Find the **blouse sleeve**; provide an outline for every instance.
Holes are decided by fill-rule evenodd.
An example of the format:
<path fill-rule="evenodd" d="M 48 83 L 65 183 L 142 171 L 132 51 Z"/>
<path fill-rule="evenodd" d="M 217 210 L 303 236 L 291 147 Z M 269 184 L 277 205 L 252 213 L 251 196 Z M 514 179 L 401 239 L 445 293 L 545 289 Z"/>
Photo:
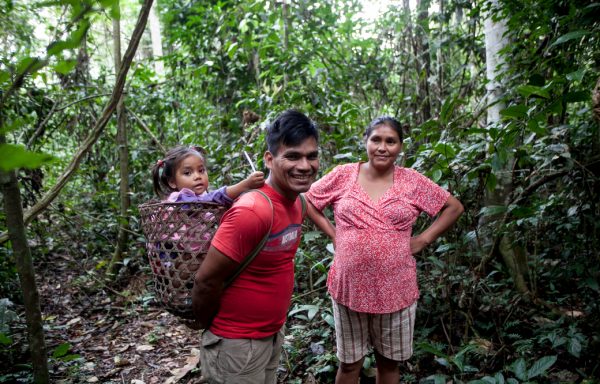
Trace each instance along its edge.
<path fill-rule="evenodd" d="M 414 170 L 410 169 L 409 170 L 412 174 L 413 183 L 412 184 L 412 190 L 409 196 L 412 196 L 412 203 L 419 209 L 425 212 L 430 216 L 436 215 L 442 208 L 450 195 L 450 193 L 425 176 Z"/>
<path fill-rule="evenodd" d="M 347 181 L 349 167 L 353 164 L 346 164 L 348 165 L 337 166 L 330 172 L 314 183 L 305 195 L 308 200 L 320 211 L 339 200 L 345 190 L 344 186 Z"/>

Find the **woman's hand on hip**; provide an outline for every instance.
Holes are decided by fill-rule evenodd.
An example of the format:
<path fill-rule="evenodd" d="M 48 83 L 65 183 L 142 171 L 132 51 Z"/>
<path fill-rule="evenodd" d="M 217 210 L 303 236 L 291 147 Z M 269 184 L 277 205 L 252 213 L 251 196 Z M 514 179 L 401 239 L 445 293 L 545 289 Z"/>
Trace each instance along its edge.
<path fill-rule="evenodd" d="M 429 245 L 429 243 L 420 235 L 413 237 L 410 240 L 410 247 L 412 255 L 415 255 L 419 253 Z"/>

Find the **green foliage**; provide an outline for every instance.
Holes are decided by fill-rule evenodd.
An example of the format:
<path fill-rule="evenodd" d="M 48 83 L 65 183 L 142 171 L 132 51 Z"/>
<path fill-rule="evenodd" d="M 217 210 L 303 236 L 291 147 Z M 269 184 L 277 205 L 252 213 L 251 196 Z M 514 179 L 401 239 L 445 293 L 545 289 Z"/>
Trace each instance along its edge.
<path fill-rule="evenodd" d="M 431 8 L 424 19 L 395 2 L 375 21 L 364 20 L 358 1 L 288 2 L 271 2 L 165 0 L 157 2 L 163 28 L 165 57 L 152 59 L 148 40 L 143 42 L 129 77 L 125 104 L 165 146 L 197 144 L 207 148 L 211 184 L 215 187 L 237 182 L 250 172 L 242 151 L 247 151 L 263 171 L 264 129 L 271 117 L 291 106 L 307 112 L 321 127 L 321 175 L 342 163 L 366 159 L 361 136 L 370 119 L 389 113 L 407 124 L 402 164 L 420 171 L 454 193 L 468 209 L 456 227 L 417 258 L 421 291 L 415 334 L 415 355 L 402 371 L 407 381 L 503 383 L 549 380 L 561 369 L 576 373 L 583 380 L 596 374 L 600 308 L 597 300 L 599 275 L 598 169 L 599 128 L 591 113 L 591 97 L 598 75 L 600 6 L 576 1 L 500 1 L 496 16 L 508 22 L 507 66 L 501 80 L 505 90 L 500 121 L 490 125 L 485 120 L 485 51 L 482 26 L 487 5 L 482 1 L 447 1 L 442 8 Z M 29 206 L 58 179 L 98 116 L 115 81 L 112 54 L 105 35 L 114 18 L 120 18 L 124 31 L 131 27 L 138 2 L 96 1 L 7 2 L 0 12 L 0 85 L 2 95 L 17 84 L 0 112 L 2 131 L 8 142 L 1 147 L 0 168 L 19 170 L 24 200 Z M 90 270 L 103 268 L 114 248 L 119 208 L 116 127 L 112 121 L 54 204 L 30 226 L 29 239 L 36 262 L 65 253 L 81 259 Z M 334 257 L 332 242 L 307 223 L 296 261 L 296 285 L 290 314 L 285 366 L 289 382 L 332 382 L 336 368 L 332 316 L 325 282 Z M 132 231 L 128 251 L 128 269 L 148 272 L 137 217 L 137 205 L 153 197 L 149 168 L 164 155 L 128 113 Z M 504 261 L 493 256 L 481 270 L 480 265 L 490 254 L 487 229 L 493 240 L 509 233 L 524 251 L 529 298 L 517 292 Z M 0 249 L 0 293 L 20 303 L 10 246 Z M 513 189 L 505 201 L 486 203 L 483 197 L 503 186 L 508 178 Z M 53 351 L 58 362 L 70 355 L 71 345 L 61 344 Z M 244 109 L 258 113 L 260 120 L 249 124 L 243 120 Z M 9 345 L 10 332 L 0 329 L 0 344 Z M 417 233 L 431 222 L 422 217 L 414 226 Z M 164 62 L 166 74 L 154 73 L 156 60 Z M 0 376 L 0 381 L 13 381 L 20 372 Z M 373 364 L 369 355 L 362 373 L 372 372 Z M 38 27 L 43 25 L 52 42 L 41 38 Z M 28 168 L 40 168 L 42 178 L 33 177 Z M 479 223 L 499 219 L 491 229 Z M 0 228 L 5 230 L 4 213 L 0 211 Z M 145 296 L 143 305 L 149 305 L 152 295 Z"/>
<path fill-rule="evenodd" d="M 54 159 L 51 155 L 27 151 L 24 147 L 10 144 L 0 144 L 0 153 L 3 157 L 0 157 L 0 170 L 9 171 L 20 168 L 36 168 Z"/>

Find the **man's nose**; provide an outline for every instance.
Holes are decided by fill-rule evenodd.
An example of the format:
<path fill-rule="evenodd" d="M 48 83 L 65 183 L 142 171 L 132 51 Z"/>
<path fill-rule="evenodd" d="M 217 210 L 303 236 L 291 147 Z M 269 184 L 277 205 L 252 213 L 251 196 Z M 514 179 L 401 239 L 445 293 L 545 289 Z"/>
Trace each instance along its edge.
<path fill-rule="evenodd" d="M 310 170 L 311 168 L 310 162 L 309 162 L 308 158 L 304 157 L 301 157 L 298 162 L 297 164 L 297 168 L 301 170 Z"/>

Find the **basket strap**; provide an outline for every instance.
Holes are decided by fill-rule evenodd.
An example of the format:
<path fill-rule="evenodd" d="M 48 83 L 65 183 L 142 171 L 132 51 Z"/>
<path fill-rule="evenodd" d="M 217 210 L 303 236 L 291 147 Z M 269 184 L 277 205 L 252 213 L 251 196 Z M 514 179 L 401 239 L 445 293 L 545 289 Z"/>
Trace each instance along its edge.
<path fill-rule="evenodd" d="M 229 277 L 225 282 L 225 287 L 229 286 L 242 272 L 254 258 L 258 255 L 265 245 L 268 240 L 273 225 L 274 217 L 274 211 L 272 203 L 269 197 L 263 192 L 259 190 L 252 190 L 248 192 L 257 192 L 261 194 L 268 202 L 271 208 L 271 222 L 269 228 L 264 237 L 256 246 L 249 255 L 247 255 L 243 262 L 240 264 L 232 276 Z"/>
<path fill-rule="evenodd" d="M 301 202 L 302 212 L 302 219 L 304 220 L 305 216 L 306 218 L 307 209 L 307 205 L 306 200 L 303 194 L 301 193 L 299 196 Z"/>

